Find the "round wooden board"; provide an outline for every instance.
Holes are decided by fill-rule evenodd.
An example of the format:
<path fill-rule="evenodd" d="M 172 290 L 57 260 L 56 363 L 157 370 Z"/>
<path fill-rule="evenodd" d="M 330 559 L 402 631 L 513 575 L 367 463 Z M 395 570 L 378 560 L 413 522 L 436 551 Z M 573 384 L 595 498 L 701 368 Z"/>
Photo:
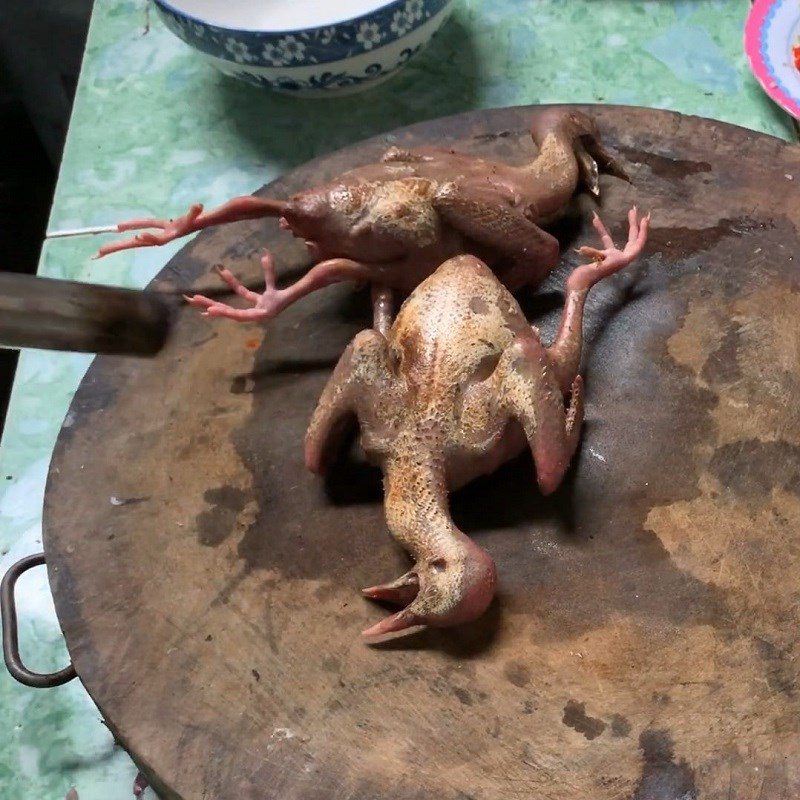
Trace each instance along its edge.
<path fill-rule="evenodd" d="M 76 396 L 53 459 L 45 507 L 45 547 L 58 613 L 77 672 L 114 732 L 165 797 L 192 800 L 505 800 L 512 798 L 677 800 L 696 797 L 751 800 L 800 797 L 800 710 L 797 631 L 800 612 L 800 245 L 800 151 L 794 146 L 729 125 L 650 109 L 595 107 L 604 138 L 622 157 L 634 184 L 603 177 L 603 216 L 619 236 L 630 204 L 653 211 L 653 231 L 642 263 L 598 287 L 588 310 L 585 367 L 589 403 L 582 448 L 562 489 L 545 500 L 535 490 L 530 459 L 524 457 L 453 496 L 455 520 L 495 557 L 501 581 L 497 601 L 478 623 L 460 628 L 426 631 L 382 646 L 366 647 L 358 632 L 387 612 L 360 599 L 359 588 L 404 572 L 407 560 L 386 533 L 379 476 L 351 451 L 325 482 L 303 470 L 302 440 L 307 421 L 335 361 L 353 335 L 370 322 L 368 295 L 346 286 L 331 287 L 297 304 L 266 328 L 207 320 L 186 308 L 169 347 L 154 362 L 98 357 Z M 473 153 L 518 162 L 535 153 L 526 131 L 531 108 L 477 112 L 415 126 L 309 163 L 263 190 L 279 198 L 378 157 L 387 146 L 443 142 Z M 301 247 L 271 221 L 231 225 L 201 234 L 173 259 L 156 282 L 166 288 L 213 287 L 210 266 L 220 260 L 255 283 L 259 249 L 269 243 L 288 273 L 304 263 Z M 593 240 L 586 197 L 559 231 L 567 254 L 560 270 L 525 307 L 549 337 L 559 312 L 563 277 L 578 257 L 566 246 Z"/>

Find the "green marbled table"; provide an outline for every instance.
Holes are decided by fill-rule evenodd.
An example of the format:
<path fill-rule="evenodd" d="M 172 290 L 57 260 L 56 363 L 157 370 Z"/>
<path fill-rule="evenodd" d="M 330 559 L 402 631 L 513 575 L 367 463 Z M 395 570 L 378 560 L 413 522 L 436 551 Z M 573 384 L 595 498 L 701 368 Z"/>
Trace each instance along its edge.
<path fill-rule="evenodd" d="M 559 0 L 460 0 L 453 18 L 430 47 L 399 76 L 368 94 L 332 100 L 297 100 L 245 86 L 212 71 L 161 25 L 144 0 L 98 0 L 94 11 L 80 82 L 49 226 L 50 231 L 112 223 L 132 216 L 178 214 L 194 200 L 212 206 L 236 194 L 247 193 L 309 158 L 396 126 L 470 109 L 538 102 L 603 102 L 652 106 L 721 119 L 789 139 L 793 134 L 789 120 L 766 99 L 748 71 L 741 43 L 747 0 L 588 0 L 566 3 Z M 115 746 L 96 709 L 77 680 L 53 691 L 22 688 L 0 669 L 0 797 L 10 800 L 61 800 L 74 785 L 81 800 L 128 800 L 136 770 L 127 755 Z M 45 479 L 53 445 L 74 392 L 91 360 L 88 356 L 27 351 L 21 357 L 0 452 L 0 573 L 24 555 L 41 550 L 41 513 Z M 41 275 L 143 287 L 182 245 L 129 251 L 98 262 L 89 260 L 101 241 L 97 237 L 46 240 L 39 269 Z M 61 667 L 67 660 L 43 568 L 27 574 L 18 585 L 23 652 L 31 667 L 44 671 Z"/>

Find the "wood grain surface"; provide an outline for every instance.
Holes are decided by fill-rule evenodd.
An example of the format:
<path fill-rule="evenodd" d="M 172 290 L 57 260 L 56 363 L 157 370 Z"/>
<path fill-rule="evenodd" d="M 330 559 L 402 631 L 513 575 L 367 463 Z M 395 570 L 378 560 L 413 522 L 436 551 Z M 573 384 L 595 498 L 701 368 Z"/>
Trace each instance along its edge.
<path fill-rule="evenodd" d="M 800 796 L 800 711 L 797 632 L 800 613 L 800 201 L 800 151 L 794 146 L 726 124 L 639 108 L 596 107 L 604 138 L 620 155 L 633 184 L 603 177 L 602 215 L 618 236 L 631 203 L 653 212 L 653 232 L 642 263 L 598 287 L 587 312 L 587 421 L 581 450 L 561 490 L 545 500 L 536 493 L 530 458 L 521 458 L 452 497 L 456 522 L 492 554 L 498 566 L 501 591 L 487 614 L 472 626 L 420 633 L 376 648 L 364 645 L 358 631 L 387 612 L 360 599 L 359 588 L 400 575 L 408 562 L 386 533 L 378 474 L 351 448 L 324 482 L 302 468 L 302 436 L 322 387 L 344 346 L 370 319 L 368 292 L 338 285 L 299 302 L 266 328 L 208 321 L 186 308 L 167 347 L 152 361 L 99 357 L 77 394 L 52 462 L 45 508 L 45 548 L 58 613 L 77 672 L 114 732 L 164 797 L 191 800 L 506 800 L 512 799 L 768 800 Z M 526 131 L 531 108 L 477 112 L 414 126 L 311 162 L 260 192 L 278 198 L 377 157 L 389 146 L 444 142 L 477 154 L 518 162 L 535 153 Z M 174 258 L 155 282 L 163 290 L 217 287 L 209 268 L 218 261 L 256 285 L 260 247 L 273 246 L 285 278 L 305 263 L 299 244 L 269 221 L 229 225 L 201 234 Z M 526 312 L 551 336 L 560 308 L 562 279 L 577 258 L 570 248 L 592 240 L 588 197 L 556 230 L 565 248 L 564 264 L 538 293 L 522 297 Z"/>

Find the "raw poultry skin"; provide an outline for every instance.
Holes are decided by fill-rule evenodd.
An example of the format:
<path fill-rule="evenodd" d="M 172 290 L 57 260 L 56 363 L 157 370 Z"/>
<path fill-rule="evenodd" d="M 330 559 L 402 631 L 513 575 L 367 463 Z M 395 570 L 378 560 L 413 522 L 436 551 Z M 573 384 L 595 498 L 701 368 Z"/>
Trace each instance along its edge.
<path fill-rule="evenodd" d="M 578 373 L 582 343 L 582 317 L 587 293 L 596 282 L 622 269 L 639 255 L 647 238 L 649 215 L 641 219 L 634 207 L 629 214 L 629 238 L 623 250 L 617 248 L 597 215 L 593 221 L 602 241 L 602 249 L 580 248 L 593 262 L 576 268 L 567 279 L 565 304 L 559 330 L 552 346 L 543 346 L 537 330 L 529 325 L 513 296 L 485 264 L 473 255 L 459 255 L 446 261 L 414 290 L 385 334 L 374 329 L 361 332 L 346 349 L 322 395 L 306 434 L 305 457 L 308 469 L 323 474 L 327 459 L 337 446 L 348 419 L 358 418 L 364 452 L 383 469 L 386 519 L 392 535 L 414 560 L 413 568 L 397 580 L 363 590 L 366 597 L 395 603 L 403 608 L 365 631 L 366 636 L 382 635 L 418 625 L 448 626 L 471 621 L 482 615 L 494 596 L 497 579 L 495 564 L 489 554 L 455 527 L 448 508 L 448 491 L 494 469 L 529 446 L 533 455 L 539 489 L 546 494 L 555 490 L 563 478 L 578 442 L 583 415 L 582 381 Z"/>
<path fill-rule="evenodd" d="M 412 150 L 390 149 L 379 163 L 355 168 L 331 183 L 304 191 L 285 201 L 248 196 L 236 198 L 209 212 L 197 203 L 183 216 L 172 220 L 138 219 L 118 224 L 118 231 L 141 230 L 134 237 L 101 247 L 100 256 L 131 248 L 160 245 L 207 227 L 238 220 L 279 217 L 284 228 L 305 241 L 315 264 L 296 283 L 284 288 L 276 287 L 274 264 L 268 251 L 261 257 L 267 285 L 261 294 L 247 289 L 223 265 L 216 266 L 220 276 L 250 307 L 240 309 L 198 294 L 186 298 L 205 315 L 244 321 L 267 321 L 308 293 L 341 280 L 372 284 L 376 328 L 386 331 L 396 293 L 406 295 L 448 258 L 468 252 L 494 267 L 502 268 L 499 277 L 510 291 L 539 284 L 559 261 L 558 240 L 541 228 L 562 214 L 582 179 L 592 193 L 599 194 L 598 169 L 626 177 L 601 144 L 594 119 L 579 111 L 555 106 L 534 114 L 530 133 L 540 152 L 530 164 L 510 166 L 439 148 Z"/>

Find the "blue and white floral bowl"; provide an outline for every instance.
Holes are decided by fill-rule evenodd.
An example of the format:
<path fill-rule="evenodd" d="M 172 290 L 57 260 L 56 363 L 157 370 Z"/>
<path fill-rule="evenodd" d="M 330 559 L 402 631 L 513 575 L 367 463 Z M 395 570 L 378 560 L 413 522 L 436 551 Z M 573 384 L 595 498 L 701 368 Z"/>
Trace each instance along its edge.
<path fill-rule="evenodd" d="M 161 18 L 172 32 L 203 55 L 214 66 L 224 73 L 257 85 L 304 96 L 328 96 L 332 93 L 351 93 L 373 85 L 391 76 L 423 48 L 450 15 L 454 0 L 280 0 L 154 0 Z"/>

